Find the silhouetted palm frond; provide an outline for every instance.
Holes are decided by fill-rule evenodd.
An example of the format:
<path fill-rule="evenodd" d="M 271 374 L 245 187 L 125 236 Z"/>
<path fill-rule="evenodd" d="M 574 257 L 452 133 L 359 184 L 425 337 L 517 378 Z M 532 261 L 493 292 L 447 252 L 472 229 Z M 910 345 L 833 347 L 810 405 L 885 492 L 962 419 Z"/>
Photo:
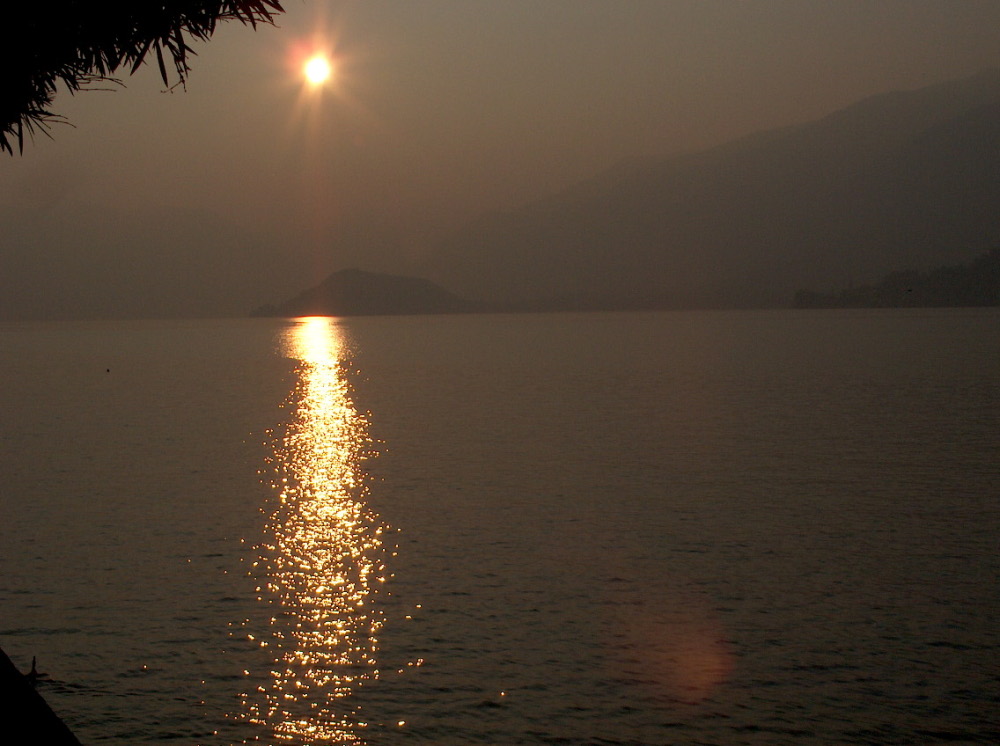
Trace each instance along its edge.
<path fill-rule="evenodd" d="M 0 150 L 13 153 L 15 143 L 23 151 L 24 134 L 47 133 L 53 122 L 65 121 L 49 109 L 60 81 L 73 93 L 102 81 L 113 81 L 116 72 L 134 73 L 152 51 L 165 86 L 183 84 L 190 70 L 189 55 L 195 54 L 188 42 L 209 40 L 220 20 L 236 20 L 254 27 L 259 23 L 273 23 L 274 16 L 284 11 L 279 0 L 64 0 L 53 2 L 33 2 L 29 0 L 8 0 L 0 12 Z"/>

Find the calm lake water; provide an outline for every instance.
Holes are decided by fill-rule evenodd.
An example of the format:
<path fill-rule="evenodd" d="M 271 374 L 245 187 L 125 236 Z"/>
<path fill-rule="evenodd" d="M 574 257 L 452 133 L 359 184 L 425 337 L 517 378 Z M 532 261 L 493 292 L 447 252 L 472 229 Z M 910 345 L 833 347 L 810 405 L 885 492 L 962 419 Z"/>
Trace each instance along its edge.
<path fill-rule="evenodd" d="M 1000 312 L 941 310 L 535 315 L 161 322 L 0 324 L 2 479 L 0 483 L 0 646 L 24 669 L 34 654 L 49 677 L 39 689 L 85 744 L 858 744 L 993 743 L 1000 735 Z"/>

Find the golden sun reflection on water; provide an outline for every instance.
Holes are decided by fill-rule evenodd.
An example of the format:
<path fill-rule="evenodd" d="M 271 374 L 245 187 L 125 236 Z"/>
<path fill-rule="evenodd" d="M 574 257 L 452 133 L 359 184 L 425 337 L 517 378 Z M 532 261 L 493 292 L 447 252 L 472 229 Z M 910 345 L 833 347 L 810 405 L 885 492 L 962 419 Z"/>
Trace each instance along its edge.
<path fill-rule="evenodd" d="M 346 700 L 364 681 L 377 678 L 378 634 L 384 618 L 375 601 L 386 573 L 382 534 L 386 528 L 364 504 L 368 486 L 359 462 L 372 452 L 365 419 L 354 409 L 345 372 L 347 350 L 343 334 L 333 319 L 316 317 L 299 320 L 281 339 L 287 356 L 299 360 L 297 385 L 291 400 L 295 409 L 283 437 L 276 440 L 271 470 L 277 495 L 256 564 L 259 600 L 269 607 L 269 628 L 259 644 L 272 652 L 273 668 L 254 693 L 244 696 L 245 718 L 268 729 L 278 741 L 307 744 L 330 743 L 365 743 L 360 733 L 366 725 L 357 708 Z"/>

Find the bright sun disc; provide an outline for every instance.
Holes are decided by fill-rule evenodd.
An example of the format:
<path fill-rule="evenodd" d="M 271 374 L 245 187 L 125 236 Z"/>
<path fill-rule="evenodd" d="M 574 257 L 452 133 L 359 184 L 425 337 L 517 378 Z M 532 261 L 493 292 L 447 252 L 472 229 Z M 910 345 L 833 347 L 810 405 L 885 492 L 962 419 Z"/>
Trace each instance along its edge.
<path fill-rule="evenodd" d="M 304 66 L 304 73 L 308 81 L 314 85 L 320 85 L 330 78 L 332 71 L 329 61 L 324 57 L 318 55 L 309 59 Z"/>

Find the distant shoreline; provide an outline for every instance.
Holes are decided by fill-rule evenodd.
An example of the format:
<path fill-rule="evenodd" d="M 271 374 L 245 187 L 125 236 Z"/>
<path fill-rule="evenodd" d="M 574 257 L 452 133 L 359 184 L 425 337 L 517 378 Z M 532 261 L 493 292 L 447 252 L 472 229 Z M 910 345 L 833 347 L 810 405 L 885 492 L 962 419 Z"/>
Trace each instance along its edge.
<path fill-rule="evenodd" d="M 1000 246 L 983 254 L 968 264 L 945 266 L 925 272 L 910 270 L 896 272 L 886 275 L 876 284 L 844 289 L 833 293 L 823 293 L 801 290 L 796 293 L 793 302 L 793 308 L 923 308 L 946 307 L 989 307 L 1000 306 Z"/>

